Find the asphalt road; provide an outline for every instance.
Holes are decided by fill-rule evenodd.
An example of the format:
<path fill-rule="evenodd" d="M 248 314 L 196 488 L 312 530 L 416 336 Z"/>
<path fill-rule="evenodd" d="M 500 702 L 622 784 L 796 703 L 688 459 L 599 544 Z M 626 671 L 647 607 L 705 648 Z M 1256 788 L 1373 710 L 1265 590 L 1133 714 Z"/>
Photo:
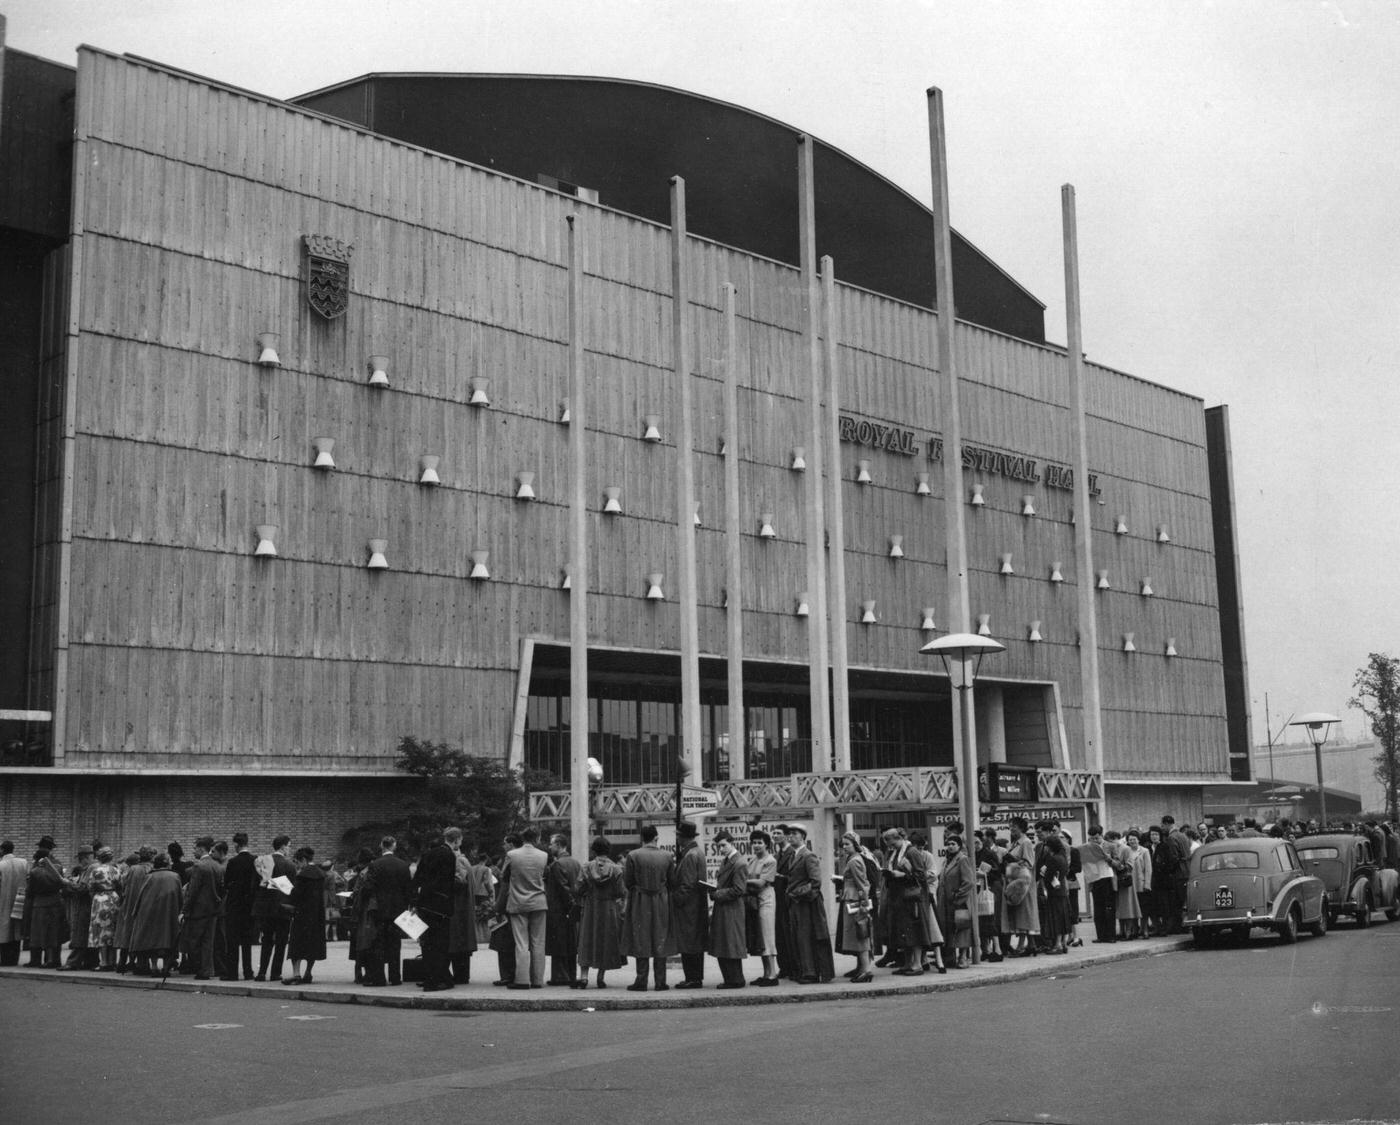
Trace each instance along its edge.
<path fill-rule="evenodd" d="M 1088 1125 L 1400 1121 L 1400 923 L 1354 932 L 1343 924 L 1326 937 L 1284 947 L 1262 935 L 1243 947 L 1173 953 L 1057 974 L 961 992 L 747 1009 L 571 1013 L 430 1012 L 92 987 L 13 979 L 0 981 L 5 1060 L 0 1067 L 0 1119 L 8 1125 L 216 1123 L 220 1125 L 291 1125 L 298 1122 L 646 1123 L 929 1122 L 1055 1122 Z"/>

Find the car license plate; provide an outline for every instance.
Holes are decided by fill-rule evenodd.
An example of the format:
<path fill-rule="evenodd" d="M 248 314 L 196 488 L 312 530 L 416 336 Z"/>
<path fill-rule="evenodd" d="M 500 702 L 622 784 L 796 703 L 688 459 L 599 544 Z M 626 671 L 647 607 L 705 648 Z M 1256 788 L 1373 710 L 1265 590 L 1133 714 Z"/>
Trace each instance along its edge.
<path fill-rule="evenodd" d="M 1233 908 L 1234 904 L 1234 899 L 1233 890 L 1228 887 L 1219 887 L 1215 893 L 1215 907 L 1218 909 L 1226 909 Z"/>

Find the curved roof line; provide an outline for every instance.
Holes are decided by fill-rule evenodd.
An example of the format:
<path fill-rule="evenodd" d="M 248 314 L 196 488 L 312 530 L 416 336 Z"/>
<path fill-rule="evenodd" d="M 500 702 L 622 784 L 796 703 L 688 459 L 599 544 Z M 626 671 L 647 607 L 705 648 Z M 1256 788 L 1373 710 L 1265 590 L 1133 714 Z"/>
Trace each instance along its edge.
<path fill-rule="evenodd" d="M 901 186 L 859 159 L 812 133 L 769 115 L 723 99 L 655 82 L 593 75 L 486 72 L 395 71 L 391 72 L 370 72 L 321 88 L 296 95 L 288 100 L 294 103 L 320 96 L 375 79 L 496 79 L 593 82 L 650 89 L 710 103 L 762 120 L 799 136 L 807 136 L 901 194 L 932 217 L 931 208 Z M 961 232 L 957 231 L 959 238 L 1007 280 L 1043 310 L 1048 306 Z"/>

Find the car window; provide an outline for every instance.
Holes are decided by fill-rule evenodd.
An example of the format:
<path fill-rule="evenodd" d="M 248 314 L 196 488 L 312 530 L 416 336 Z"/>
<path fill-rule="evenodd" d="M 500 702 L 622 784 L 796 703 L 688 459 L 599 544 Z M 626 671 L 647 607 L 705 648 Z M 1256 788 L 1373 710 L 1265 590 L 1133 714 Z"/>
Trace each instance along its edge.
<path fill-rule="evenodd" d="M 1303 848 L 1298 851 L 1304 861 L 1335 860 L 1339 858 L 1339 850 L 1335 847 L 1324 847 L 1320 846 Z"/>
<path fill-rule="evenodd" d="M 1300 864 L 1297 851 L 1292 842 L 1287 842 L 1277 853 L 1281 869 L 1286 871 L 1300 869 Z"/>
<path fill-rule="evenodd" d="M 1202 856 L 1201 869 L 1202 873 L 1223 870 L 1256 869 L 1260 866 L 1258 853 L 1251 851 L 1224 851 Z"/>

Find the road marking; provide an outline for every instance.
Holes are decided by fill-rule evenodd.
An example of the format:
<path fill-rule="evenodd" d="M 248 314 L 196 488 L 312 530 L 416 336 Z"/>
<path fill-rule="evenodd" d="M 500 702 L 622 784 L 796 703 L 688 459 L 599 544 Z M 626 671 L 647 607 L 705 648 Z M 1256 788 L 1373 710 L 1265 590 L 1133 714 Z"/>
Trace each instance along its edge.
<path fill-rule="evenodd" d="M 310 1014 L 308 1015 L 293 1015 L 284 1017 L 285 1019 L 299 1021 L 308 1021 L 331 1020 L 338 1018 L 332 1015 Z"/>
<path fill-rule="evenodd" d="M 333 1094 L 284 1103 L 266 1105 L 221 1116 L 196 1119 L 195 1125 L 296 1125 L 357 1116 L 376 1109 L 386 1110 L 437 1097 L 455 1090 L 489 1088 L 524 1081 L 536 1082 L 545 1076 L 566 1071 L 603 1067 L 625 1060 L 707 1046 L 718 1041 L 731 1042 L 740 1038 L 761 1037 L 798 1027 L 809 1029 L 818 1022 L 839 1022 L 848 1016 L 837 1004 L 820 1013 L 812 1012 L 812 1005 L 799 1004 L 780 1014 L 706 1029 L 636 1039 L 607 1046 L 590 1047 L 558 1055 L 482 1066 L 478 1068 L 382 1085 L 340 1091 Z"/>
<path fill-rule="evenodd" d="M 214 1030 L 233 1029 L 242 1027 L 244 1025 L 232 1023 L 205 1023 L 207 1024 L 192 1025 L 197 1029 Z"/>

